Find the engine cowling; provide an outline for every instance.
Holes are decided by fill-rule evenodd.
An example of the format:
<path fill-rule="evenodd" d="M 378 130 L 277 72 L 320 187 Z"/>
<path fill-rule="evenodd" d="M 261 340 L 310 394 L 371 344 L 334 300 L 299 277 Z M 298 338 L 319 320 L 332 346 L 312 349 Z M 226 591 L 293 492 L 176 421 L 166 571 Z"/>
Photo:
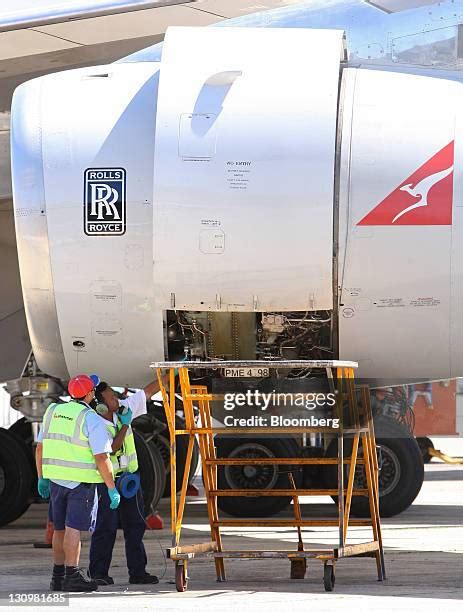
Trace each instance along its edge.
<path fill-rule="evenodd" d="M 153 265 L 153 153 L 159 65 L 151 63 L 75 70 L 39 78 L 20 86 L 15 93 L 12 112 L 12 167 L 17 240 L 24 299 L 34 355 L 42 371 L 64 379 L 79 372 L 98 371 L 101 377 L 118 384 L 143 385 L 150 379 L 149 361 L 164 357 L 163 314 L 154 308 Z M 84 226 L 85 184 L 104 205 L 105 188 L 114 189 L 120 202 L 111 204 L 114 193 L 106 201 L 109 210 L 122 204 L 128 212 L 125 233 L 114 232 L 114 219 L 99 220 L 99 210 L 95 216 L 95 236 Z M 121 167 L 128 178 L 126 184 L 116 175 Z"/>
<path fill-rule="evenodd" d="M 333 356 L 359 361 L 361 376 L 402 380 L 444 378 L 463 374 L 461 257 L 462 232 L 459 128 L 461 83 L 447 73 L 350 67 L 345 60 L 342 31 L 171 28 L 164 44 L 162 61 L 119 64 L 45 76 L 20 86 L 15 94 L 12 117 L 13 176 L 17 234 L 23 290 L 34 353 L 43 371 L 63 378 L 81 371 L 96 371 L 113 383 L 139 385 L 150 379 L 149 361 L 163 358 L 167 349 L 167 311 L 199 311 L 213 313 L 331 312 Z"/>

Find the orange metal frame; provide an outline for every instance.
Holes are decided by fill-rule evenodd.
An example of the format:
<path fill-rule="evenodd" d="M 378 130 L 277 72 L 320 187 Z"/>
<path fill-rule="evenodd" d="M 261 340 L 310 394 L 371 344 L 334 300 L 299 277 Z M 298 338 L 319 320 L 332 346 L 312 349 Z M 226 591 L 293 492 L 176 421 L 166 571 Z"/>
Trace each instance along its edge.
<path fill-rule="evenodd" d="M 310 368 L 324 368 L 331 388 L 336 392 L 336 410 L 342 426 L 338 429 L 303 427 L 234 427 L 212 428 L 210 402 L 219 397 L 209 393 L 206 386 L 190 384 L 189 368 L 203 367 L 224 367 L 224 363 L 180 362 L 159 362 L 151 365 L 156 367 L 170 434 L 171 491 L 176 491 L 176 435 L 189 435 L 187 453 L 179 499 L 171 494 L 172 547 L 168 549 L 168 555 L 175 562 L 177 591 L 186 591 L 188 579 L 187 562 L 197 556 L 208 556 L 214 559 L 218 581 L 225 580 L 224 558 L 288 558 L 291 563 L 291 578 L 304 578 L 307 558 L 316 558 L 323 562 L 325 590 L 333 590 L 335 563 L 341 557 L 367 556 L 376 558 L 378 580 L 386 579 L 379 510 L 378 479 L 378 463 L 368 387 L 355 387 L 352 362 L 322 362 L 310 361 Z M 266 434 L 285 435 L 328 431 L 338 439 L 338 456 L 334 458 L 217 458 L 214 443 L 214 434 Z M 338 487 L 330 489 L 297 489 L 291 476 L 288 489 L 217 489 L 217 466 L 236 465 L 260 465 L 264 464 L 289 465 L 333 464 L 338 466 Z M 211 542 L 182 547 L 180 541 L 191 461 L 195 436 L 198 436 L 211 537 Z M 286 526 L 298 529 L 298 551 L 224 551 L 220 529 L 225 526 Z M 257 496 L 292 496 L 294 505 L 294 519 L 220 519 L 216 500 L 220 496 Z M 334 519 L 302 519 L 298 498 L 302 495 L 338 495 L 338 517 Z M 331 549 L 304 549 L 301 528 L 309 526 L 337 526 L 339 531 L 338 546 Z M 359 544 L 346 545 L 348 526 L 372 526 L 373 540 Z M 352 495 L 363 495 L 369 498 L 370 519 L 357 519 L 350 517 Z M 185 429 L 177 430 L 175 424 L 175 372 L 177 366 L 185 416 Z M 364 465 L 366 489 L 354 489 L 355 470 L 358 465 Z M 352 437 L 351 457 L 344 457 L 344 438 L 347 434 Z M 292 367 L 286 362 L 269 362 L 270 367 Z M 165 368 L 169 369 L 168 390 L 164 383 L 162 373 Z M 347 487 L 344 483 L 344 465 L 348 466 Z M 199 410 L 199 421 L 195 423 L 194 406 Z M 360 447 L 364 457 L 358 458 Z M 306 362 L 300 361 L 303 368 Z"/>

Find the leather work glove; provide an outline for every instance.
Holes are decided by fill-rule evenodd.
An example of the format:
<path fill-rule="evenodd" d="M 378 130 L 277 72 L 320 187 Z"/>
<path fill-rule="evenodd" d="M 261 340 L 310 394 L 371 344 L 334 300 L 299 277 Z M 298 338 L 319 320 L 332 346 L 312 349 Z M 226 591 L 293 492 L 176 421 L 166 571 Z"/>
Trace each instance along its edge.
<path fill-rule="evenodd" d="M 124 414 L 119 414 L 118 417 L 122 425 L 130 425 L 132 418 L 132 412 L 130 408 L 127 408 L 127 409 Z"/>
<path fill-rule="evenodd" d="M 117 489 L 113 488 L 114 489 L 108 489 L 108 495 L 111 501 L 110 506 L 111 509 L 113 510 L 117 509 L 120 503 L 120 495 Z"/>
<path fill-rule="evenodd" d="M 50 496 L 50 483 L 49 479 L 48 479 L 41 477 L 38 480 L 38 486 L 37 484 L 39 495 L 44 499 L 48 499 Z"/>

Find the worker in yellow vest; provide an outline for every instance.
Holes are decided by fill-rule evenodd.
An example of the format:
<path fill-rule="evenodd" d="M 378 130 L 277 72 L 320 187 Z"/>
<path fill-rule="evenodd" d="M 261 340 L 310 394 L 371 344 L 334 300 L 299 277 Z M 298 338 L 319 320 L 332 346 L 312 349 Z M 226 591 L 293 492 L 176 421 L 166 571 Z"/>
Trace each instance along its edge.
<path fill-rule="evenodd" d="M 71 379 L 68 386 L 71 402 L 52 404 L 46 410 L 37 443 L 36 456 L 39 494 L 46 499 L 51 498 L 51 516 L 54 527 L 52 546 L 54 563 L 50 589 L 56 591 L 95 591 L 98 587 L 96 582 L 88 579 L 79 567 L 80 547 L 80 531 L 93 531 L 96 520 L 98 504 L 97 484 L 101 483 L 113 511 L 119 506 L 120 496 L 115 486 L 112 464 L 108 454 L 112 452 L 112 441 L 103 422 L 90 406 L 95 394 L 94 383 L 89 376 L 80 375 Z"/>
<path fill-rule="evenodd" d="M 107 498 L 101 495 L 96 526 L 92 537 L 90 551 L 89 576 L 100 585 L 114 584 L 114 579 L 108 575 L 119 521 L 124 533 L 126 558 L 130 584 L 156 584 L 159 578 L 146 572 L 147 559 L 143 539 L 146 525 L 144 517 L 144 506 L 142 492 L 140 488 L 133 497 L 127 498 L 123 496 L 117 513 L 111 513 Z M 111 458 L 116 479 L 124 473 L 137 473 L 138 464 L 133 433 L 130 425 L 131 420 L 147 412 L 146 401 L 159 391 L 159 382 L 154 381 L 127 398 L 120 400 L 112 388 L 105 382 L 100 382 L 96 388 L 97 410 L 103 419 L 113 440 Z M 125 409 L 125 414 L 120 414 L 121 408 Z"/>

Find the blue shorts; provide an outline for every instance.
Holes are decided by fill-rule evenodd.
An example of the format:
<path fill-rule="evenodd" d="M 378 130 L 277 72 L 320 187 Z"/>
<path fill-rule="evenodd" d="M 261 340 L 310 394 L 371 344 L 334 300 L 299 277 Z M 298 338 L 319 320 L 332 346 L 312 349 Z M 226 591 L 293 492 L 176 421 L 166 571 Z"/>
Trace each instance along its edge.
<path fill-rule="evenodd" d="M 50 482 L 50 507 L 49 516 L 53 523 L 54 529 L 59 531 L 69 527 L 81 531 L 88 531 L 93 532 L 96 522 L 98 507 L 98 499 L 96 487 L 95 483 L 83 483 L 72 489 Z"/>

